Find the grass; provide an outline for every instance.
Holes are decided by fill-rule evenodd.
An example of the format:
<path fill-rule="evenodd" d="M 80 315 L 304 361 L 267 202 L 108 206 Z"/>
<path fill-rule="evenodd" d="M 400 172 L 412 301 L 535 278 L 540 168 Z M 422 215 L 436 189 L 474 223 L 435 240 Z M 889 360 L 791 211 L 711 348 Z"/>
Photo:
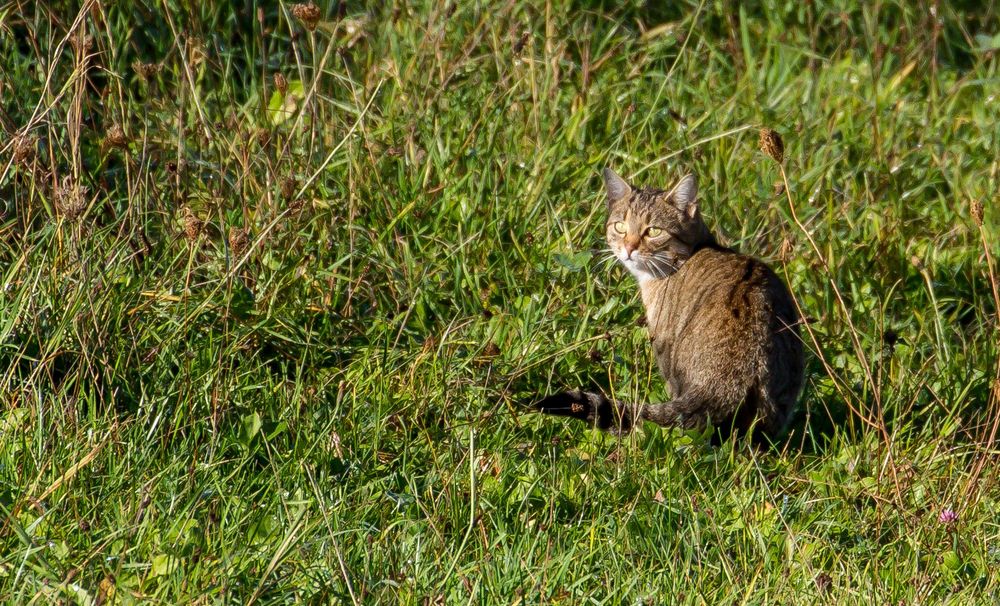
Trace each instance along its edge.
<path fill-rule="evenodd" d="M 640 2 L 490 3 L 323 3 L 318 29 L 309 31 L 286 2 L 84 2 L 0 3 L 0 409 L 0 592 L 10 603 L 691 603 L 995 603 L 1000 597 L 1000 489 L 996 474 L 1000 389 L 996 279 L 1000 69 L 997 9 L 972 3 L 848 2 L 683 2 L 658 10 Z M 786 439 L 760 451 L 737 439 L 714 447 L 703 434 L 649 428 L 621 442 L 572 423 L 527 414 L 526 403 L 559 389 L 594 386 L 651 402 L 667 397 L 650 354 L 635 286 L 623 269 L 601 262 L 604 215 L 598 170 L 607 164 L 640 183 L 665 186 L 687 169 L 699 174 L 705 215 L 724 242 L 768 260 L 788 281 L 808 317 L 809 378 L 797 422 Z M 784 173 L 756 147 L 762 126 L 784 135 Z"/>

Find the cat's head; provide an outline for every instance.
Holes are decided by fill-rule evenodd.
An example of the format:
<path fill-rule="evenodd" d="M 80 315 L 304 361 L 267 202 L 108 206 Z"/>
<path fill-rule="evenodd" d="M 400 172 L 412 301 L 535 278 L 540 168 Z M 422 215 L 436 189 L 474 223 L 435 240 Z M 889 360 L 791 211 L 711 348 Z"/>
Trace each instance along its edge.
<path fill-rule="evenodd" d="M 664 278 L 676 272 L 693 253 L 696 246 L 709 237 L 699 212 L 697 200 L 697 179 L 692 174 L 684 175 L 670 191 L 651 188 L 634 188 L 607 167 L 603 172 L 608 204 L 607 240 L 611 250 L 622 264 L 641 282 L 653 278 Z"/>

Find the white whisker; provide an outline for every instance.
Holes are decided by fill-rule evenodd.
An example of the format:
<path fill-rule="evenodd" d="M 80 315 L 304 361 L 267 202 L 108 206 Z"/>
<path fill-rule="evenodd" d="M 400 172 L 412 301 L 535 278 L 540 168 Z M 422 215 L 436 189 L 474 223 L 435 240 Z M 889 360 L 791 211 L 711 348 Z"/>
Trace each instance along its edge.
<path fill-rule="evenodd" d="M 679 267 L 672 262 L 662 253 L 658 253 L 651 256 L 648 264 L 652 267 L 656 268 L 657 273 L 661 273 L 664 278 L 678 271 Z"/>

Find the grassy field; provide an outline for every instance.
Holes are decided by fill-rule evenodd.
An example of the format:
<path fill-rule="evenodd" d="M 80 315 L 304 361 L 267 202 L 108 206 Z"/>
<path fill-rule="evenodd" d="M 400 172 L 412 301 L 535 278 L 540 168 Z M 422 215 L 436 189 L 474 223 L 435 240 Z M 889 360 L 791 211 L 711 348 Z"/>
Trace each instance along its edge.
<path fill-rule="evenodd" d="M 997 278 L 1000 160 L 1000 14 L 975 2 L 736 2 L 575 2 L 323 3 L 317 14 L 284 2 L 25 1 L 0 2 L 0 596 L 10 603 L 768 604 L 997 604 L 1000 596 L 1000 484 L 997 477 L 1000 374 Z M 686 170 L 699 174 L 705 218 L 725 243 L 772 262 L 808 316 L 808 375 L 798 419 L 787 438 L 760 450 L 738 439 L 714 446 L 705 434 L 647 428 L 622 441 L 564 420 L 528 414 L 529 402 L 560 389 L 595 386 L 631 399 L 659 402 L 668 396 L 651 357 L 634 280 L 604 255 L 604 203 L 598 171 L 607 164 L 638 183 L 667 186 Z M 787 190 L 777 164 L 758 150 L 758 131 L 767 126 L 784 136 Z"/>

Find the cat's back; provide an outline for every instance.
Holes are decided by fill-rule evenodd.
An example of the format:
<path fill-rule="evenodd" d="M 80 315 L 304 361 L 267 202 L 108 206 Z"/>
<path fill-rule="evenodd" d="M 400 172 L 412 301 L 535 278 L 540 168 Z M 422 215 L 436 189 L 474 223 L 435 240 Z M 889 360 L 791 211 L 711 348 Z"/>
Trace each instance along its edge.
<path fill-rule="evenodd" d="M 737 413 L 742 402 L 749 403 L 766 431 L 777 432 L 788 422 L 803 383 L 803 351 L 798 329 L 798 316 L 794 302 L 784 282 L 763 261 L 726 249 L 707 248 L 697 252 L 672 276 L 649 285 L 644 290 L 648 325 L 657 363 L 675 398 L 690 393 L 698 394 L 705 412 L 716 419 L 726 419 Z"/>
<path fill-rule="evenodd" d="M 758 312 L 787 306 L 794 309 L 790 294 L 784 283 L 770 267 L 761 260 L 721 247 L 701 249 L 687 261 L 676 274 L 665 280 L 663 286 L 669 293 L 675 304 L 691 306 L 704 312 L 717 312 L 728 318 L 738 319 L 759 317 Z"/>
<path fill-rule="evenodd" d="M 710 355 L 721 363 L 758 363 L 777 339 L 798 341 L 797 312 L 787 287 L 772 269 L 758 259 L 719 247 L 699 250 L 673 275 L 650 286 L 649 297 L 644 296 L 652 340 L 663 343 L 662 349 L 672 349 L 674 356 L 690 357 Z"/>

